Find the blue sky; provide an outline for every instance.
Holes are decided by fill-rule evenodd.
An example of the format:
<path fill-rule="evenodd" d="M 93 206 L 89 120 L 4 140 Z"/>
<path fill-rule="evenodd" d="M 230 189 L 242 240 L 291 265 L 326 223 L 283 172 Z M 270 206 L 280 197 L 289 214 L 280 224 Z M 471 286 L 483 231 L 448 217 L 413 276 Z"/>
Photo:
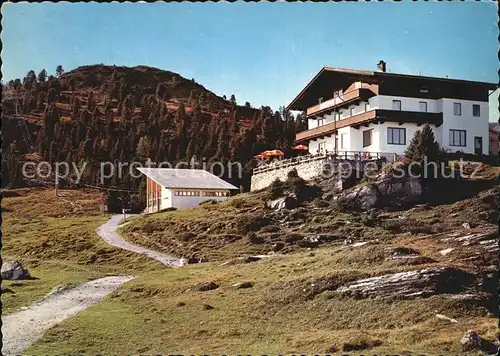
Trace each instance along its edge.
<path fill-rule="evenodd" d="M 498 47 L 497 8 L 495 2 L 392 3 L 388 2 L 350 3 L 116 3 L 109 4 L 88 3 L 46 3 L 37 4 L 22 3 L 2 5 L 3 81 L 24 76 L 31 68 L 37 72 L 44 68 L 51 74 L 60 63 L 66 71 L 81 65 L 101 63 L 131 66 L 148 65 L 177 72 L 188 79 L 192 78 L 219 95 L 235 94 L 239 103 L 250 102 L 253 106 L 269 105 L 275 109 L 288 103 L 324 65 L 372 70 L 380 59 L 385 59 L 389 71 L 492 82 L 498 82 Z"/>

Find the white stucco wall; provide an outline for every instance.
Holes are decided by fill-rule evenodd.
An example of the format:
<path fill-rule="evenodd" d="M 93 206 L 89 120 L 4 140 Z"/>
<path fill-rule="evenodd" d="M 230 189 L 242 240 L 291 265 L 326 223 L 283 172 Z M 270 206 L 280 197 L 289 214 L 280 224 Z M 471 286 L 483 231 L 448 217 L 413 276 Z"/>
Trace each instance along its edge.
<path fill-rule="evenodd" d="M 163 185 L 162 187 L 161 196 L 161 205 L 160 209 L 164 209 L 172 207 L 173 202 L 172 197 L 172 192 L 170 189 L 166 189 Z"/>
<path fill-rule="evenodd" d="M 399 155 L 403 154 L 417 131 L 421 130 L 423 126 L 417 126 L 417 124 L 411 123 L 405 123 L 401 126 L 395 122 L 387 122 L 378 125 L 379 139 L 379 146 L 380 152 L 388 152 L 395 153 Z M 388 141 L 388 128 L 405 128 L 406 140 L 405 145 L 389 144 Z M 436 128 L 431 125 L 431 129 L 432 128 L 437 140 L 438 134 Z"/>
<path fill-rule="evenodd" d="M 441 130 L 441 139 L 442 145 L 445 149 L 449 149 L 453 152 L 460 151 L 467 153 L 474 153 L 474 136 L 482 137 L 483 149 L 483 154 L 488 154 L 489 150 L 488 128 L 489 116 L 489 111 L 488 102 L 481 102 L 465 100 L 449 99 L 442 99 L 443 117 L 443 124 Z M 449 129 L 466 130 L 466 147 L 449 146 Z M 480 104 L 480 116 L 475 118 L 472 114 L 472 104 Z M 461 116 L 454 115 L 453 103 L 461 103 Z"/>
<path fill-rule="evenodd" d="M 453 152 L 460 151 L 467 153 L 474 153 L 474 136 L 482 137 L 483 145 L 483 154 L 488 154 L 489 150 L 488 128 L 489 114 L 489 107 L 488 102 L 483 102 L 453 99 L 429 99 L 393 96 L 379 95 L 369 99 L 368 110 L 377 109 L 393 110 L 393 100 L 401 100 L 401 111 L 420 111 L 419 102 L 427 102 L 427 112 L 436 113 L 443 112 L 443 125 L 433 128 L 437 140 L 442 147 Z M 370 124 L 369 127 L 361 126 L 359 131 L 350 127 L 338 129 L 338 151 L 384 152 L 402 154 L 413 137 L 416 131 L 420 129 L 416 124 L 406 123 L 400 126 L 396 123 L 387 122 L 383 124 Z M 406 129 L 406 145 L 391 145 L 387 143 L 387 127 L 400 127 Z M 466 130 L 466 147 L 449 146 L 449 129 Z M 335 135 L 320 139 L 311 140 L 309 144 L 309 153 L 316 153 L 319 142 L 325 141 L 327 151 L 334 151 L 335 145 Z M 365 101 L 340 110 L 340 120 L 351 116 L 350 108 L 353 108 L 353 116 L 365 112 Z M 373 129 L 372 136 L 372 145 L 362 148 L 362 132 L 369 129 Z M 456 101 L 462 104 L 462 113 L 459 117 L 453 114 L 453 105 Z M 472 104 L 480 104 L 480 117 L 472 116 Z M 334 121 L 334 113 L 323 116 L 323 123 L 326 124 Z M 340 137 L 341 133 L 347 133 L 345 149 L 341 147 Z M 317 127 L 317 120 L 309 120 L 310 128 Z"/>
<path fill-rule="evenodd" d="M 393 101 L 397 100 L 401 101 L 401 111 L 410 111 L 419 112 L 419 102 L 427 102 L 427 112 L 434 113 L 441 112 L 440 108 L 438 104 L 438 100 L 430 99 L 418 98 L 406 97 L 394 96 L 378 95 L 380 96 L 375 96 L 369 99 L 370 106 L 372 109 L 376 109 L 393 110 Z"/>
<path fill-rule="evenodd" d="M 199 206 L 200 203 L 204 201 L 210 200 L 223 201 L 229 197 L 203 196 L 202 190 L 199 196 L 177 196 L 174 194 L 174 190 L 166 189 L 169 192 L 172 203 L 169 207 L 174 207 L 178 209 L 184 209 L 191 208 Z"/>

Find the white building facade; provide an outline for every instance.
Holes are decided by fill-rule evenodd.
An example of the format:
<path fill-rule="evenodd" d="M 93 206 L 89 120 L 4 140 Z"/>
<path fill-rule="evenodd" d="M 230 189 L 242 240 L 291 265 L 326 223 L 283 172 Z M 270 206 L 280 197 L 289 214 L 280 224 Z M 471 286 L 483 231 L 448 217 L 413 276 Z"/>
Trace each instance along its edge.
<path fill-rule="evenodd" d="M 146 177 L 147 183 L 146 192 L 147 200 L 146 213 L 152 213 L 169 208 L 184 209 L 197 207 L 200 203 L 208 200 L 223 201 L 229 197 L 231 191 L 237 188 L 205 170 L 182 169 L 138 168 Z"/>
<path fill-rule="evenodd" d="M 308 130 L 297 134 L 296 142 L 308 144 L 310 153 L 335 152 L 339 154 L 357 152 L 361 154 L 372 153 L 384 155 L 403 154 L 417 131 L 421 129 L 423 124 L 429 124 L 433 130 L 437 141 L 447 151 L 474 154 L 488 154 L 489 150 L 488 128 L 489 116 L 488 93 L 495 88 L 494 84 L 415 76 L 399 75 L 390 73 L 347 70 L 331 68 L 324 68 L 318 74 L 287 108 L 291 110 L 304 110 L 308 117 Z M 324 101 L 329 94 L 334 97 Z"/>

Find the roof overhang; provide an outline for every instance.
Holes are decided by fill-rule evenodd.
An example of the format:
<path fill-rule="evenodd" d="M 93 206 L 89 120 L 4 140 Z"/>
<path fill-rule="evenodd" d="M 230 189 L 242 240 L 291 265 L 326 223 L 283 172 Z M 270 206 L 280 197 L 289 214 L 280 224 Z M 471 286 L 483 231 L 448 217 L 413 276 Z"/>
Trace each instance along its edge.
<path fill-rule="evenodd" d="M 346 69 L 329 67 L 323 67 L 311 80 L 305 87 L 292 101 L 286 108 L 288 110 L 297 110 L 304 111 L 308 108 L 318 103 L 318 98 L 332 96 L 332 89 L 346 87 L 354 81 L 358 81 L 373 82 L 374 76 L 374 72 L 370 71 Z"/>
<path fill-rule="evenodd" d="M 434 77 L 384 72 L 348 69 L 329 67 L 323 67 L 291 102 L 285 109 L 290 110 L 303 111 L 312 106 L 318 104 L 318 99 L 322 97 L 328 97 L 332 95 L 332 91 L 336 88 L 346 87 L 354 81 L 361 81 L 369 83 L 379 83 L 386 79 L 391 79 L 395 80 L 399 79 L 414 80 L 418 80 L 424 82 L 448 82 L 449 84 L 468 85 L 487 90 L 495 90 L 500 86 L 496 83 L 493 83 L 456 79 Z"/>

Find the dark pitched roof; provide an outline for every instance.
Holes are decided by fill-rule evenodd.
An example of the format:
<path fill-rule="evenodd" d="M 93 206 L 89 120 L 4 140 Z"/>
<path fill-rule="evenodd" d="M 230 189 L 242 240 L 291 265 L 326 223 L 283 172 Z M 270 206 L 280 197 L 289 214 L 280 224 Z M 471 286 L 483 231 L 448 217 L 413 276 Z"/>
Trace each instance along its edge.
<path fill-rule="evenodd" d="M 453 82 L 457 83 L 483 85 L 492 90 L 498 89 L 498 84 L 492 83 L 474 81 L 459 79 L 446 78 L 415 75 L 407 74 L 384 72 L 341 68 L 325 66 L 317 73 L 294 99 L 290 103 L 286 108 L 288 110 L 293 110 L 291 108 L 318 79 L 326 74 L 352 75 L 362 77 L 372 77 L 374 80 L 386 78 L 397 78 L 416 79 L 421 80 Z"/>

